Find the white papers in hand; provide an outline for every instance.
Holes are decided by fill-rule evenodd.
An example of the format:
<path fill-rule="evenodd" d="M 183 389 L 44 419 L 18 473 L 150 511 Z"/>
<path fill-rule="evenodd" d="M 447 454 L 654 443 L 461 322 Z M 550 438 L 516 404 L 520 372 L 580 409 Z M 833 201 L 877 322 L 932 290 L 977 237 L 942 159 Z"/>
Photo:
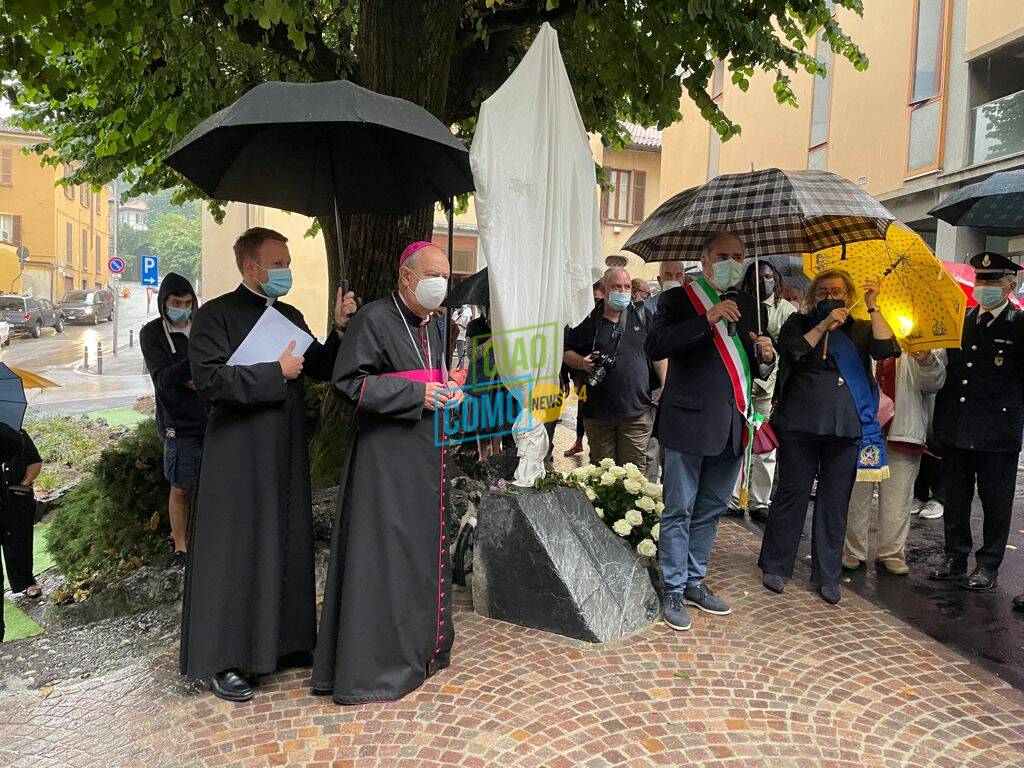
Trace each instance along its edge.
<path fill-rule="evenodd" d="M 313 341 L 313 337 L 298 327 L 273 307 L 268 307 L 226 363 L 232 366 L 248 365 L 277 361 L 293 340 L 296 344 L 292 354 L 298 356 L 303 355 Z"/>

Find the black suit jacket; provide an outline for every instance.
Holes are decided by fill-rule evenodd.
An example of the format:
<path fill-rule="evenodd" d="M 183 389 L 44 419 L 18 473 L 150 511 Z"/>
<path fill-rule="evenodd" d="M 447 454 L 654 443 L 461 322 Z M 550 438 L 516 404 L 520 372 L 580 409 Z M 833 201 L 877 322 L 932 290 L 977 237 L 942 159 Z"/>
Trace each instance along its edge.
<path fill-rule="evenodd" d="M 734 455 L 739 455 L 742 447 L 742 431 L 746 422 L 737 409 L 731 382 L 714 341 L 712 328 L 703 315 L 698 313 L 682 286 L 662 293 L 646 346 L 648 356 L 653 360 L 668 359 L 668 375 L 662 395 L 655 429 L 659 441 L 669 449 L 696 455 L 717 456 L 723 452 L 730 440 Z M 735 299 L 741 313 L 737 331 L 754 377 L 758 377 L 754 346 L 748 334 L 756 329 L 756 314 L 759 308 L 754 297 L 739 292 Z M 766 312 L 762 305 L 762 327 L 767 328 Z"/>
<path fill-rule="evenodd" d="M 978 308 L 972 308 L 965 318 L 961 349 L 949 349 L 946 382 L 936 398 L 934 420 L 934 437 L 939 445 L 980 451 L 1001 452 L 1020 452 L 1024 425 L 1024 313 L 1008 305 L 987 328 L 978 324 Z"/>

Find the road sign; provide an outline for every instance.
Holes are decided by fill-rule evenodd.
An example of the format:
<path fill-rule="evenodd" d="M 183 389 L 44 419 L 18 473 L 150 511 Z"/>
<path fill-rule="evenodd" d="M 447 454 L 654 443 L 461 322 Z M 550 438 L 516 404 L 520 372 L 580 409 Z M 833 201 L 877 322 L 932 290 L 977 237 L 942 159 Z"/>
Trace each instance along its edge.
<path fill-rule="evenodd" d="M 30 254 L 29 249 L 24 246 L 19 246 L 16 251 L 17 258 L 23 267 L 26 262 Z"/>
<path fill-rule="evenodd" d="M 123 258 L 115 256 L 109 259 L 108 264 L 108 268 L 111 273 L 118 275 L 122 273 L 126 268 L 126 264 Z"/>
<path fill-rule="evenodd" d="M 145 286 L 155 286 L 159 283 L 158 270 L 158 257 L 151 255 L 141 255 L 141 283 Z"/>

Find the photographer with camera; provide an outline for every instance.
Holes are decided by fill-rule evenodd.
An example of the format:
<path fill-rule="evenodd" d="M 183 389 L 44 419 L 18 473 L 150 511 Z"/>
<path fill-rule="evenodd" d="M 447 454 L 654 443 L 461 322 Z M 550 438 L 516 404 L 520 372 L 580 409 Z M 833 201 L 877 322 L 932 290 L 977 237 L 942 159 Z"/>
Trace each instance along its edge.
<path fill-rule="evenodd" d="M 665 363 L 652 364 L 643 349 L 654 317 L 642 306 L 632 304 L 631 279 L 625 268 L 613 267 L 604 274 L 605 297 L 581 324 L 566 332 L 563 360 L 569 367 L 585 372 L 579 391 L 580 414 L 589 443 L 591 464 L 610 457 L 618 466 L 633 462 L 642 472 L 646 464 L 646 450 L 654 422 L 651 394 L 652 370 L 663 380 Z"/>
<path fill-rule="evenodd" d="M 666 623 L 677 631 L 690 629 L 687 604 L 714 615 L 730 614 L 730 605 L 703 584 L 720 516 L 726 512 L 741 465 L 752 385 L 747 371 L 763 380 L 770 372 L 776 358 L 771 339 L 757 333 L 759 310 L 762 318 L 761 327 L 767 327 L 766 313 L 754 297 L 736 288 L 743 275 L 745 246 L 735 235 L 725 231 L 708 238 L 701 251 L 702 274 L 682 288 L 663 292 L 646 347 L 651 359 L 668 359 L 668 374 L 659 405 L 657 436 L 665 452 L 663 478 L 665 507 L 660 525 L 659 552 L 665 583 L 663 610 Z"/>

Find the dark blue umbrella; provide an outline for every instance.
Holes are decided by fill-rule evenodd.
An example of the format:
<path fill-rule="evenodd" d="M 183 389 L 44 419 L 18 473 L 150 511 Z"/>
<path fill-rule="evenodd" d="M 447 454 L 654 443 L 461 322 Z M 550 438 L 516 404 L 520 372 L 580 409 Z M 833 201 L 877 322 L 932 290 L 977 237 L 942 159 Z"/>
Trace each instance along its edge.
<path fill-rule="evenodd" d="M 0 423 L 5 424 L 19 431 L 23 425 L 24 417 L 27 407 L 27 400 L 22 379 L 15 374 L 6 364 L 0 363 Z"/>
<path fill-rule="evenodd" d="M 1024 171 L 1017 170 L 997 173 L 985 180 L 965 187 L 945 198 L 927 213 L 956 226 L 972 226 L 1014 232 L 1024 229 Z"/>

